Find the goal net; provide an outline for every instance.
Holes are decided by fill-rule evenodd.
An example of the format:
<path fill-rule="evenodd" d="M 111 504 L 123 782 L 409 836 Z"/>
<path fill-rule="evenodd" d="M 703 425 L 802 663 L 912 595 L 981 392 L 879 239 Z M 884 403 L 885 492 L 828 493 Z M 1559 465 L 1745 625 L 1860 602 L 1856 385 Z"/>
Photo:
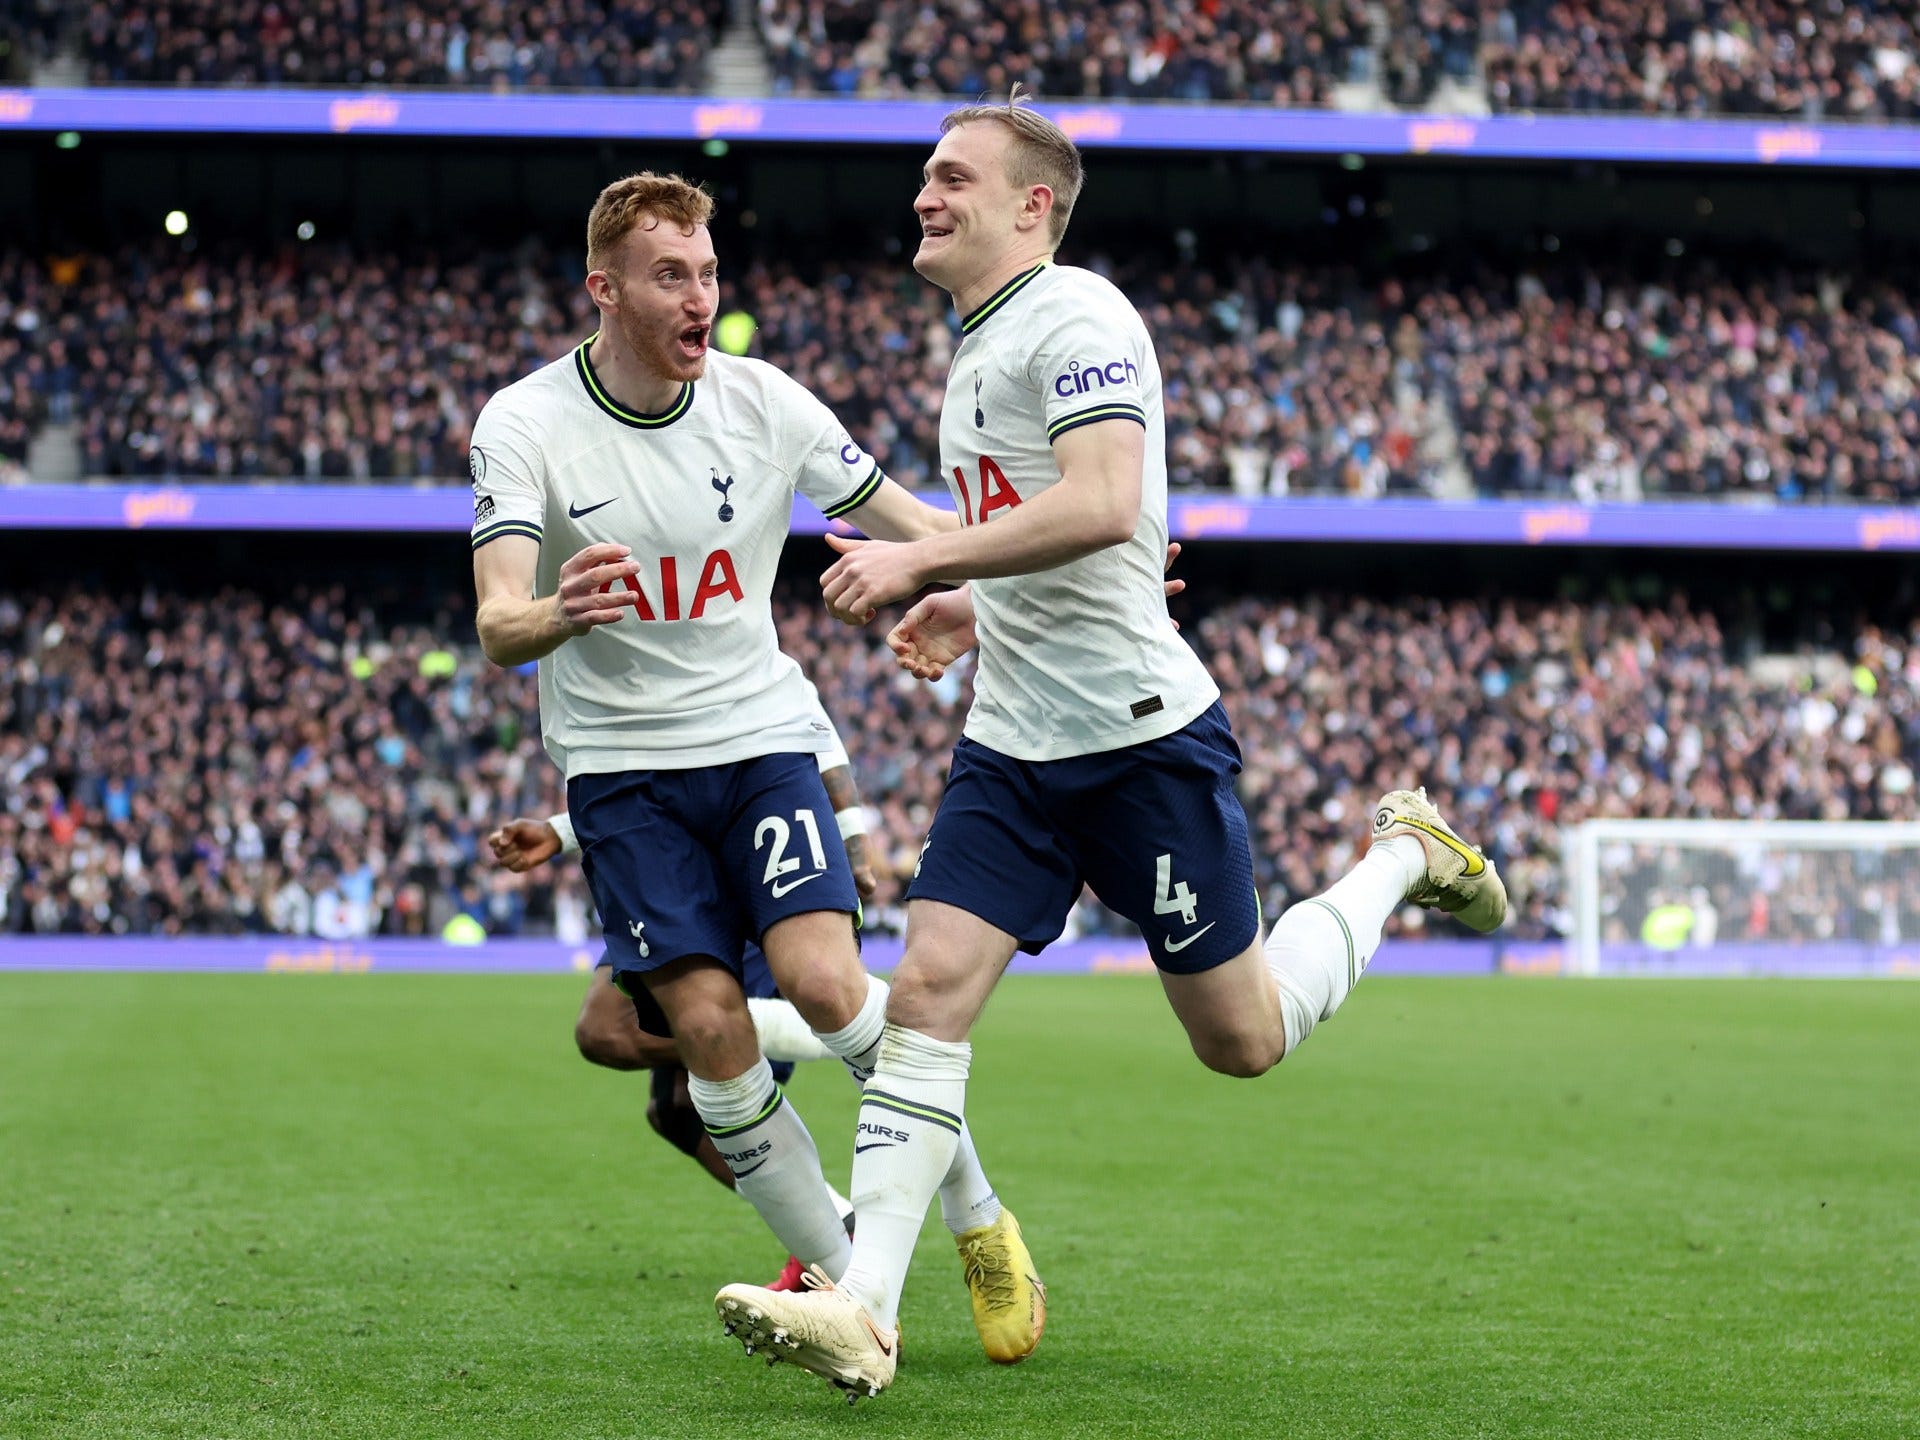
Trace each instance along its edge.
<path fill-rule="evenodd" d="M 1699 820 L 1589 820 L 1575 827 L 1566 855 L 1573 924 L 1572 969 L 1589 974 L 1920 974 L 1920 823 Z"/>

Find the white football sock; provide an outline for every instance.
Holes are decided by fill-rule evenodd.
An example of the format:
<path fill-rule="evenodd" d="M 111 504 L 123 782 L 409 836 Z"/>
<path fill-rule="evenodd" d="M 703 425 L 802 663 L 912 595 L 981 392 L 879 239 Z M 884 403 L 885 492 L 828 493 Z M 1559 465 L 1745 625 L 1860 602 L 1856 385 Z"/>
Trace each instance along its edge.
<path fill-rule="evenodd" d="M 853 1260 L 839 1285 L 865 1308 L 883 1331 L 896 1325 L 901 1291 L 930 1202 L 951 1165 L 958 1142 L 971 1052 L 969 1044 L 945 1042 L 888 1024 L 877 1067 L 864 1092 L 856 1135 L 852 1189 L 857 1215 Z"/>
<path fill-rule="evenodd" d="M 844 1272 L 852 1254 L 849 1239 L 821 1170 L 817 1149 L 806 1127 L 775 1082 L 764 1056 L 738 1078 L 717 1082 L 689 1076 L 689 1094 L 715 1144 L 734 1175 L 739 1195 L 747 1199 L 790 1253 L 836 1277 Z"/>
<path fill-rule="evenodd" d="M 1398 835 L 1376 843 L 1348 873 L 1320 895 L 1294 904 L 1277 920 L 1264 946 L 1266 961 L 1278 989 L 1286 1033 L 1285 1054 L 1292 1055 L 1318 1022 L 1332 1016 L 1357 982 L 1378 947 L 1385 924 L 1426 870 L 1426 856 L 1419 842 L 1410 836 Z"/>
<path fill-rule="evenodd" d="M 818 1039 L 790 1002 L 782 999 L 749 997 L 747 1001 L 762 1053 L 772 1063 L 796 1063 L 832 1058 L 834 1053 Z"/>
<path fill-rule="evenodd" d="M 954 1234 L 996 1223 L 1002 1208 L 979 1160 L 970 1131 L 963 1125 L 951 1167 L 943 1179 L 939 1190 L 943 1220 Z M 886 982 L 870 975 L 868 994 L 859 1014 L 844 1030 L 820 1036 L 821 1043 L 840 1056 L 855 1079 L 864 1084 L 873 1074 L 887 1027 L 885 1016 L 889 988 Z"/>

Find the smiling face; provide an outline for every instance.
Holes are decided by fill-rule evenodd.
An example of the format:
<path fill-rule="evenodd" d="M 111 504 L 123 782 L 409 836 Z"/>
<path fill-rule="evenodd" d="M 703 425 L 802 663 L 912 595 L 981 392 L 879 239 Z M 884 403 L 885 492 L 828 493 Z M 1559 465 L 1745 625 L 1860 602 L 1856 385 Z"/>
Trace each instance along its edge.
<path fill-rule="evenodd" d="M 594 296 L 605 316 L 615 324 L 624 343 L 647 372 L 665 381 L 690 382 L 703 377 L 718 297 L 717 260 L 708 227 L 699 224 L 690 230 L 650 217 L 631 229 L 604 272 L 610 284 Z"/>
<path fill-rule="evenodd" d="M 1015 137 L 1000 124 L 975 123 L 956 126 L 943 136 L 925 167 L 923 186 L 914 203 L 924 236 L 912 264 L 924 278 L 956 295 L 965 292 L 1035 245 L 1036 240 L 1048 251 L 1045 217 L 1053 196 L 1047 185 L 1016 186 L 1007 174 L 1007 153 Z"/>

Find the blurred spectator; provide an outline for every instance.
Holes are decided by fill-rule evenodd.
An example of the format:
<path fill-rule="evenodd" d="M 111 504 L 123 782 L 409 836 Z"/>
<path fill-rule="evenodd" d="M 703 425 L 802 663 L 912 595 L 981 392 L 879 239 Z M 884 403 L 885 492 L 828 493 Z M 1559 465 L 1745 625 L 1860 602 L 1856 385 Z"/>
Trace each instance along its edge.
<path fill-rule="evenodd" d="M 576 865 L 514 878 L 488 865 L 482 836 L 500 817 L 561 809 L 562 782 L 539 747 L 533 676 L 495 670 L 464 642 L 450 671 L 421 659 L 471 631 L 469 597 L 450 594 L 426 622 L 399 621 L 340 587 L 270 597 L 231 589 L 202 600 L 158 593 L 0 594 L 0 928 L 18 932 L 412 934 L 588 933 L 588 899 Z M 1868 627 L 1805 653 L 1791 674 L 1742 660 L 1754 642 L 1682 595 L 1657 608 L 1600 602 L 1380 600 L 1327 595 L 1298 600 L 1229 599 L 1186 625 L 1220 682 L 1247 761 L 1242 781 L 1266 912 L 1273 915 L 1350 864 L 1378 792 L 1424 782 L 1464 832 L 1484 839 L 1502 867 L 1514 902 L 1513 937 L 1542 937 L 1567 929 L 1559 843 L 1562 828 L 1591 816 L 1914 820 L 1920 747 L 1920 622 L 1901 634 Z M 800 594 L 776 607 L 781 642 L 816 681 L 849 746 L 874 824 L 874 858 L 883 886 L 869 916 L 897 925 L 902 885 L 914 866 L 970 696 L 965 662 L 936 687 L 903 677 L 882 642 L 885 621 L 859 632 L 832 623 L 813 597 Z M 1742 883 L 1724 869 L 1683 880 L 1672 894 L 1732 937 L 1920 933 L 1915 892 L 1886 875 L 1847 872 L 1858 893 L 1788 864 Z M 1441 923 L 1408 909 L 1395 924 L 1416 934 Z M 1096 932 L 1118 923 L 1090 904 L 1080 922 Z"/>

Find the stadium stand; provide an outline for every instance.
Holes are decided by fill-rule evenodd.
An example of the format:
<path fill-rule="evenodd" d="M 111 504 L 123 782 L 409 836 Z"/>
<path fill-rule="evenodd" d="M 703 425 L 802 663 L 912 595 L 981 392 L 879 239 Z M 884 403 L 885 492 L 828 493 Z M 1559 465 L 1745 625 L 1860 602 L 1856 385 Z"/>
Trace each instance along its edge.
<path fill-rule="evenodd" d="M 1326 105 L 1335 83 L 1365 69 L 1370 20 L 1360 0 L 1149 0 L 1115 5 L 1078 0 L 1044 6 L 1024 0 L 977 4 L 948 0 L 913 5 L 900 0 L 840 0 L 824 5 L 796 0 L 760 0 L 760 30 L 781 94 L 1003 94 L 1013 81 L 1052 97 L 1256 102 L 1300 107 Z"/>
<path fill-rule="evenodd" d="M 1920 65 L 1916 65 L 1916 14 L 1906 0 L 1843 0 L 1816 6 L 1792 0 L 1513 0 L 1483 8 L 1486 30 L 1481 55 L 1488 99 L 1493 110 L 1627 111 L 1683 115 L 1746 114 L 1795 119 L 1913 119 L 1920 115 Z"/>
<path fill-rule="evenodd" d="M 1143 308 L 1166 374 L 1170 476 L 1175 487 L 1257 494 L 1394 494 L 1459 493 L 1626 500 L 1654 497 L 1900 502 L 1920 498 L 1920 319 L 1900 286 L 1863 277 L 1692 260 L 1655 269 L 1538 262 L 1518 271 L 1442 270 L 1423 279 L 1366 280 L 1353 271 L 1252 260 L 1201 265 L 1140 261 L 1112 272 Z M 383 479 L 462 477 L 470 420 L 491 391 L 563 352 L 594 327 L 590 305 L 567 265 L 536 249 L 459 259 L 295 245 L 275 253 L 162 245 L 52 263 L 0 251 L 0 388 L 17 399 L 0 431 L 0 457 L 23 457 L 26 434 L 41 418 L 78 418 L 85 472 L 109 477 Z M 806 379 L 906 484 L 936 484 L 938 400 L 957 331 L 943 300 L 897 263 L 800 271 L 777 261 L 730 272 L 723 302 L 758 319 L 754 352 Z"/>
<path fill-rule="evenodd" d="M 144 0 L 132 5 L 94 3 L 81 20 L 79 45 L 93 83 L 428 85 L 469 87 L 687 90 L 698 88 L 724 6 L 708 0 L 555 0 L 525 8 L 481 0 L 409 0 L 402 4 L 337 0 L 289 5 L 270 0 Z"/>
<path fill-rule="evenodd" d="M 434 934 L 463 910 L 494 932 L 588 936 L 587 896 L 575 866 L 515 879 L 484 862 L 483 835 L 501 817 L 561 809 L 560 780 L 539 747 L 533 676 L 493 669 L 471 641 L 470 597 L 449 592 L 433 610 L 353 597 L 344 586 L 272 594 L 232 588 L 209 596 L 77 587 L 0 593 L 0 926 L 14 932 Z M 1590 816 L 1920 819 L 1920 630 L 1824 627 L 1787 668 L 1761 661 L 1750 596 L 1716 594 L 1710 607 L 1678 594 L 1664 603 L 1359 598 L 1318 593 L 1298 601 L 1226 597 L 1185 624 L 1222 685 L 1248 765 L 1241 783 L 1269 916 L 1349 863 L 1376 793 L 1418 776 L 1435 787 L 1464 831 L 1488 838 L 1514 897 L 1513 939 L 1565 933 L 1559 828 Z M 869 918 L 890 928 L 944 779 L 944 763 L 971 696 L 963 673 L 926 687 L 901 675 L 875 628 L 850 632 L 796 591 L 776 609 L 783 646 L 813 675 L 842 729 L 873 816 L 881 894 Z M 1759 935 L 1843 934 L 1850 921 L 1779 900 Z M 1093 931 L 1116 923 L 1090 903 L 1079 921 Z"/>
<path fill-rule="evenodd" d="M 1448 78 L 1496 112 L 1550 110 L 1908 120 L 1920 117 L 1917 17 L 1906 0 L 1839 0 L 1820 6 L 1777 0 L 1397 0 L 1370 7 L 1357 0 L 1073 0 L 1041 6 L 1033 1 L 759 0 L 754 21 L 776 94 L 874 95 L 999 93 L 1017 80 L 1048 97 L 1232 102 L 1324 107 L 1342 82 L 1393 105 L 1422 106 Z M 79 21 L 79 49 L 92 82 L 299 83 L 698 90 L 726 16 L 716 0 L 553 0 L 522 13 L 482 0 L 417 0 L 408 4 L 282 6 L 270 0 L 152 0 L 133 7 L 94 3 Z M 54 32 L 44 2 L 9 0 L 0 17 L 43 37 Z"/>

